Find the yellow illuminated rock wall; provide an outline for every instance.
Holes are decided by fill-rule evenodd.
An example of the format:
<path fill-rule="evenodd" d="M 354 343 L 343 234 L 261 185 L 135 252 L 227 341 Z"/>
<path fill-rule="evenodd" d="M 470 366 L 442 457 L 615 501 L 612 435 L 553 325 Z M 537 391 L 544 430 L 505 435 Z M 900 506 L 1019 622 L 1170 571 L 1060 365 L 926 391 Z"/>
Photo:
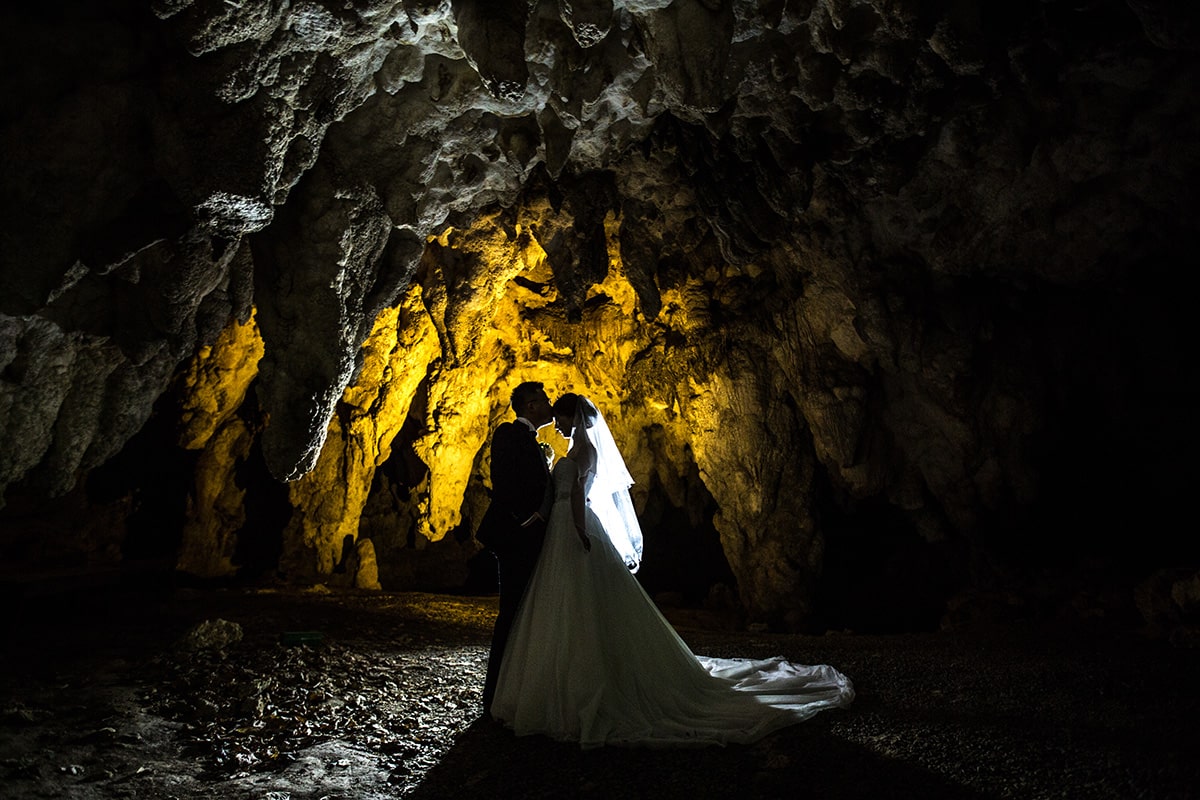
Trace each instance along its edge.
<path fill-rule="evenodd" d="M 651 479 L 678 505 L 684 505 L 684 478 L 694 463 L 722 511 L 714 521 L 746 606 L 796 625 L 807 611 L 806 601 L 819 571 L 821 543 L 807 508 L 814 465 L 778 444 L 793 440 L 803 423 L 796 408 L 778 401 L 788 390 L 779 385 L 778 371 L 756 350 L 744 349 L 742 341 L 761 343 L 762 333 L 715 340 L 709 316 L 713 287 L 700 280 L 663 292 L 664 313 L 655 321 L 645 319 L 622 266 L 617 241 L 621 220 L 608 216 L 609 268 L 606 279 L 589 289 L 580 321 L 567 322 L 545 254 L 531 234 L 545 208 L 525 207 L 512 235 L 483 223 L 472 230 L 449 232 L 431 249 L 437 262 L 452 264 L 455 283 L 445 292 L 427 289 L 427 296 L 454 296 L 460 303 L 439 312 L 440 329 L 458 358 L 444 360 L 430 382 L 428 429 L 417 450 L 431 470 L 419 532 L 435 541 L 458 525 L 464 509 L 474 525 L 486 504 L 487 444 L 491 429 L 508 415 L 507 394 L 520 380 L 541 379 L 552 397 L 571 390 L 591 396 L 606 415 L 637 483 L 632 493 L 641 508 Z M 547 428 L 540 435 L 562 452 L 566 444 Z M 440 285 L 450 284 L 449 270 L 435 276 Z M 463 284 L 480 280 L 482 289 L 463 291 Z M 508 280 L 519 274 L 525 285 Z"/>
<path fill-rule="evenodd" d="M 439 352 L 437 337 L 419 296 L 419 287 L 412 287 L 398 306 L 382 312 L 362 349 L 362 365 L 356 381 L 346 389 L 317 464 L 310 473 L 288 485 L 293 514 L 284 535 L 281 571 L 291 580 L 325 580 L 348 552 L 343 552 L 344 542 L 357 540 L 359 520 L 376 468 L 390 456 L 392 442 L 401 429 L 419 384 Z"/>
<path fill-rule="evenodd" d="M 252 311 L 246 322 L 234 321 L 220 333 L 212 345 L 201 348 L 180 373 L 181 419 L 180 446 L 190 450 L 202 449 L 218 429 L 241 405 L 249 387 L 256 375 L 265 348 Z"/>
<path fill-rule="evenodd" d="M 284 533 L 280 570 L 285 579 L 300 582 L 338 581 L 376 587 L 375 576 L 342 574 L 361 561 L 360 522 L 377 469 L 392 456 L 392 445 L 413 407 L 425 411 L 411 448 L 429 472 L 394 516 L 395 529 L 374 543 L 381 576 L 409 574 L 387 561 L 402 558 L 411 533 L 419 551 L 457 531 L 462 544 L 447 557 L 463 561 L 478 548 L 469 537 L 487 504 L 490 433 L 510 413 L 510 390 L 523 380 L 541 380 L 552 398 L 570 390 L 591 396 L 604 413 L 635 477 L 634 500 L 643 509 L 651 483 L 679 508 L 685 505 L 686 475 L 696 469 L 720 511 L 713 521 L 747 609 L 794 624 L 807 612 L 806 600 L 820 569 L 821 542 L 807 507 L 814 465 L 780 444 L 800 439 L 805 424 L 795 403 L 781 401 L 795 392 L 776 361 L 792 356 L 763 347 L 763 330 L 777 351 L 790 348 L 788 326 L 769 313 L 741 315 L 740 328 L 713 325 L 716 296 L 732 292 L 748 268 L 719 267 L 661 290 L 662 310 L 653 321 L 643 315 L 619 254 L 620 219 L 610 213 L 606 219 L 608 274 L 586 292 L 579 318 L 569 319 L 538 231 L 550 230 L 554 211 L 544 202 L 530 202 L 509 217 L 485 216 L 469 229 L 448 229 L 429 242 L 419 272 L 398 305 L 382 312 L 362 349 L 361 368 L 342 398 L 315 469 L 287 486 L 292 515 Z M 232 470 L 249 450 L 251 433 L 231 414 L 243 398 L 262 348 L 251 323 L 233 326 L 184 373 L 191 393 L 185 407 L 187 446 L 203 447 L 180 567 L 202 575 L 231 574 L 232 535 L 244 520 Z M 540 435 L 562 455 L 567 445 L 549 426 Z"/>
<path fill-rule="evenodd" d="M 246 491 L 235 482 L 235 472 L 238 462 L 244 460 L 250 452 L 254 435 L 238 417 L 233 416 L 208 440 L 196 463 L 192 490 L 188 498 L 186 515 L 177 567 L 184 572 L 207 578 L 227 576 L 235 572 L 233 557 L 236 547 L 236 533 L 242 528 L 246 518 L 244 503 Z"/>
<path fill-rule="evenodd" d="M 232 574 L 235 570 L 231 560 L 236 546 L 236 534 L 245 521 L 244 501 L 245 490 L 237 486 L 234 475 L 237 464 L 248 456 L 255 434 L 236 415 L 257 372 L 257 364 L 263 353 L 263 343 L 252 313 L 245 323 L 235 321 L 219 334 L 213 345 L 201 349 L 182 370 L 179 379 L 182 400 L 179 444 L 186 449 L 201 451 L 194 468 L 192 489 L 189 494 L 177 565 L 180 570 L 203 577 L 218 577 Z"/>

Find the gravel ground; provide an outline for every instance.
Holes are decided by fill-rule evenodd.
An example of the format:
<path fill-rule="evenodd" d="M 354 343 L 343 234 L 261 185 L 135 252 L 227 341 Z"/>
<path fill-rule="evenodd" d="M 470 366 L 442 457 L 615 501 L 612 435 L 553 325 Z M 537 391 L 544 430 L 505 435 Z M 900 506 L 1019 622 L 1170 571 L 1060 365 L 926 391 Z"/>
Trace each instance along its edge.
<path fill-rule="evenodd" d="M 1178 649 L 1128 633 L 1001 628 L 967 634 L 797 636 L 717 630 L 703 614 L 668 614 L 697 653 L 728 657 L 786 656 L 794 661 L 832 664 L 855 680 L 857 702 L 772 735 L 753 746 L 695 749 L 604 748 L 589 751 L 537 737 L 518 738 L 480 715 L 478 704 L 496 598 L 396 593 L 195 590 L 107 591 L 86 595 L 10 601 L 0 662 L 0 798 L 143 798 L 455 798 L 467 795 L 540 798 L 869 797 L 907 798 L 1184 798 L 1200 796 L 1198 649 Z M 319 632 L 321 641 L 284 645 L 282 633 Z M 209 624 L 209 642 L 187 638 L 198 624 L 219 620 L 239 626 Z"/>

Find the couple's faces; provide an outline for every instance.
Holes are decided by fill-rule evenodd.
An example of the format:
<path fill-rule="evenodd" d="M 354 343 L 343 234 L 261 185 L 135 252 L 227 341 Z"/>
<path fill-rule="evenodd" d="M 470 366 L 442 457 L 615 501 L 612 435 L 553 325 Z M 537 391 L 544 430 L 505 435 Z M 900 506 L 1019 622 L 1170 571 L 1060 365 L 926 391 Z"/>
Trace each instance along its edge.
<path fill-rule="evenodd" d="M 573 420 L 566 416 L 559 416 L 555 418 L 555 429 L 565 438 L 570 438 L 573 431 Z"/>
<path fill-rule="evenodd" d="M 549 423 L 553 418 L 552 406 L 547 395 L 543 392 L 529 401 L 526 407 L 526 418 L 539 427 Z"/>

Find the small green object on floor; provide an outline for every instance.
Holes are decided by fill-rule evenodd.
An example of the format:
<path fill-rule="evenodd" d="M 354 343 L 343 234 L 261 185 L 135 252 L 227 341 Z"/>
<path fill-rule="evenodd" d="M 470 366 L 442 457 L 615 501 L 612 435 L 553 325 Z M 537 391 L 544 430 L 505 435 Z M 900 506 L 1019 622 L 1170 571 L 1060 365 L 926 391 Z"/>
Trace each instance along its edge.
<path fill-rule="evenodd" d="M 306 644 L 319 644 L 323 639 L 323 633 L 316 631 L 293 631 L 289 632 L 283 632 L 280 636 L 280 643 L 287 646 Z"/>

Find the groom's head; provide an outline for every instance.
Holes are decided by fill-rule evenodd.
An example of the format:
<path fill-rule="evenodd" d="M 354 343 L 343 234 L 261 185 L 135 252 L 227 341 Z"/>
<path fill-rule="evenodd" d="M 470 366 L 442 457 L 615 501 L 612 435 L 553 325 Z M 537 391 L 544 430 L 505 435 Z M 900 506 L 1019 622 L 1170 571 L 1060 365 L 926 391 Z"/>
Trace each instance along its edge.
<path fill-rule="evenodd" d="M 530 381 L 519 384 L 513 391 L 511 397 L 511 405 L 517 416 L 526 418 L 536 427 L 541 427 L 549 423 L 553 418 L 552 407 L 541 382 Z"/>

